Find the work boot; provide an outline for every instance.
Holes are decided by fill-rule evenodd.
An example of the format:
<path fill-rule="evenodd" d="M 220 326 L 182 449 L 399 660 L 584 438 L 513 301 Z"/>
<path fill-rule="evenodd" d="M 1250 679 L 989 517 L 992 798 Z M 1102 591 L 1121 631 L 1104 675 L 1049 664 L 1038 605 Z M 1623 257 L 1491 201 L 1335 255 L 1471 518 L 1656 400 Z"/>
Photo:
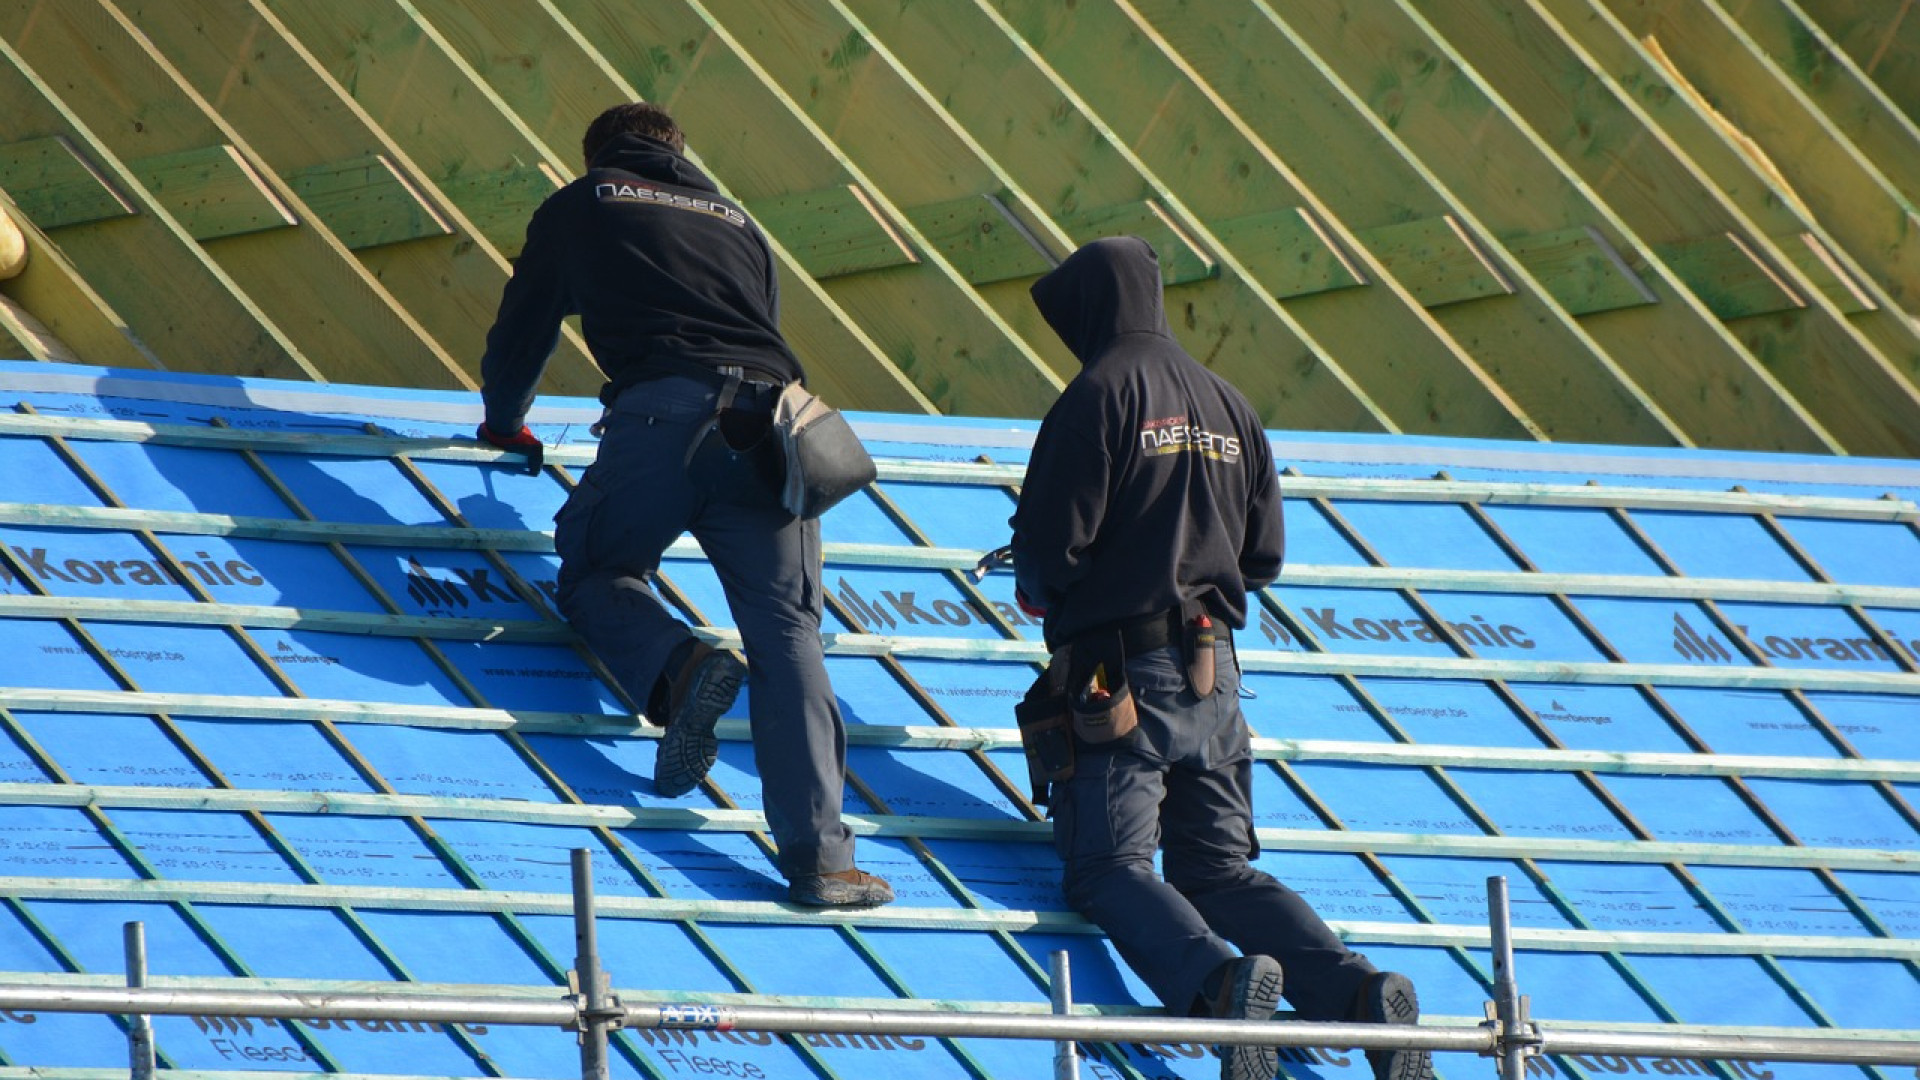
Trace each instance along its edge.
<path fill-rule="evenodd" d="M 789 884 L 788 895 L 790 902 L 804 906 L 828 908 L 863 908 L 880 906 L 892 902 L 895 897 L 890 885 L 883 879 L 854 868 L 843 871 L 805 876 L 793 879 Z"/>
<path fill-rule="evenodd" d="M 1284 974 L 1279 963 L 1266 955 L 1251 955 L 1227 962 L 1219 991 L 1210 1005 L 1211 1017 L 1223 1019 L 1261 1021 L 1269 1020 L 1280 1002 Z M 1215 1045 L 1214 1052 L 1221 1060 L 1221 1080 L 1274 1080 L 1278 1072 L 1278 1056 L 1276 1047 L 1251 1045 Z"/>
<path fill-rule="evenodd" d="M 678 669 L 668 677 L 667 705 L 664 716 L 665 730 L 657 747 L 654 777 L 657 794 L 673 799 L 695 789 L 717 760 L 717 741 L 713 730 L 718 719 L 732 706 L 747 672 L 744 664 L 732 654 L 695 639 Z"/>
<path fill-rule="evenodd" d="M 1418 1024 L 1419 1008 L 1414 986 L 1406 976 L 1393 972 L 1377 972 L 1364 984 L 1355 1008 L 1356 1019 L 1363 1022 L 1408 1025 Z M 1427 1050 L 1405 1049 L 1366 1050 L 1366 1056 L 1373 1069 L 1375 1080 L 1433 1080 L 1431 1054 Z"/>

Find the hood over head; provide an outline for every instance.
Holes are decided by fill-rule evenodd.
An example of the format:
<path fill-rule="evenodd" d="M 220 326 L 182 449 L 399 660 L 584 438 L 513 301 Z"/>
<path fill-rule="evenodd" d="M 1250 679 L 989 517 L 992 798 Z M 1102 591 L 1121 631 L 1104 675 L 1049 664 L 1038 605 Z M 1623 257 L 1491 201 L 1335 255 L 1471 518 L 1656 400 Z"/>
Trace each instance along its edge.
<path fill-rule="evenodd" d="M 610 138 L 589 163 L 589 168 L 613 168 L 633 173 L 657 182 L 718 193 L 717 185 L 689 160 L 665 142 L 648 136 L 631 133 L 623 133 Z"/>
<path fill-rule="evenodd" d="M 1119 335 L 1141 333 L 1171 336 L 1164 312 L 1160 271 L 1154 249 L 1143 239 L 1127 236 L 1095 240 L 1079 248 L 1057 267 L 1034 283 L 1030 291 L 1038 311 L 1083 365 L 1093 362 Z"/>

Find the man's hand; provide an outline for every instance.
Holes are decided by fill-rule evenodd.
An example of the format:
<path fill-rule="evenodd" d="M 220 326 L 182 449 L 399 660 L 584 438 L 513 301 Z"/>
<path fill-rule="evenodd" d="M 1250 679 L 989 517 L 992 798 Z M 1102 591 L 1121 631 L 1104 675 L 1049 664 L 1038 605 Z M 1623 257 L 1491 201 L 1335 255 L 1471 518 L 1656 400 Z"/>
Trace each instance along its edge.
<path fill-rule="evenodd" d="M 525 455 L 528 462 L 527 469 L 528 475 L 539 475 L 544 463 L 544 446 L 524 423 L 516 433 L 506 437 L 495 431 L 483 421 L 478 426 L 476 434 L 479 439 L 501 450 Z"/>

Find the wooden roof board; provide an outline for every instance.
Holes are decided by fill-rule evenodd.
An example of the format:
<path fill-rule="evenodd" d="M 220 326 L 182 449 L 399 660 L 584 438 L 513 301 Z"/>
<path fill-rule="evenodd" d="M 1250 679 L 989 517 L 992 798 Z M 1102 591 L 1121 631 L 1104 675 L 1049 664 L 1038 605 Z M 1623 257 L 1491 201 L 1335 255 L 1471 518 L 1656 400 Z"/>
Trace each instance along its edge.
<path fill-rule="evenodd" d="M 917 262 L 826 279 L 819 286 L 878 347 L 885 359 L 932 407 L 945 411 L 999 408 L 1014 415 L 1037 412 L 1059 385 L 1058 377 L 1002 322 L 996 312 L 937 251 L 915 239 L 909 216 L 868 178 L 722 24 L 695 4 L 650 5 L 643 12 L 609 12 L 583 2 L 576 10 L 562 8 L 589 41 L 619 43 L 620 36 L 603 30 L 602 20 L 618 18 L 623 34 L 650 41 L 678 43 L 664 55 L 651 50 L 609 57 L 615 69 L 632 73 L 636 88 L 669 108 L 689 134 L 690 146 L 719 183 L 751 208 L 760 199 L 858 184 L 885 222 L 906 240 Z"/>
<path fill-rule="evenodd" d="M 55 239 L 67 259 L 157 355 L 169 355 L 210 370 L 241 374 L 318 377 L 305 357 L 185 231 L 165 213 L 145 212 L 95 226 L 65 229 Z M 1 34 L 0 94 L 14 106 L 0 112 L 0 142 L 58 135 L 65 138 L 120 190 L 138 199 L 138 180 L 67 111 Z"/>
<path fill-rule="evenodd" d="M 258 168 L 244 142 L 109 3 L 89 0 L 7 18 L 3 31 L 28 64 L 59 66 L 78 56 L 82 73 L 70 72 L 57 89 L 64 103 L 137 175 L 143 162 L 226 145 L 236 146 L 236 155 L 215 154 L 206 160 L 226 163 L 225 176 L 236 178 L 244 203 L 216 193 L 202 204 L 193 172 L 163 177 L 142 174 L 143 188 L 189 230 L 201 218 L 217 233 L 201 242 L 207 253 L 238 281 L 318 369 L 335 377 L 385 383 L 408 378 L 426 385 L 453 387 L 472 384 L 374 277 L 327 233 L 309 225 L 230 233 L 272 213 L 251 208 L 262 186 L 299 222 L 310 217 L 289 190 Z M 216 227 L 231 203 L 240 221 Z M 155 179 L 166 181 L 157 192 L 146 183 Z"/>
<path fill-rule="evenodd" d="M 1891 8 L 1882 0 L 1799 0 L 1799 10 L 1814 21 L 1894 103 L 1911 120 L 1920 124 L 1920 16 L 1911 0 L 1902 0 Z"/>
<path fill-rule="evenodd" d="M 1127 6 L 1192 64 L 1204 63 L 1211 95 L 1259 141 L 1263 157 L 1286 163 L 1342 226 L 1371 272 L 1405 292 L 1364 239 L 1369 230 L 1451 215 L 1472 227 L 1490 251 L 1499 251 L 1475 218 L 1413 153 L 1284 25 L 1263 7 L 1133 3 Z M 1606 426 L 1635 442 L 1670 443 L 1686 439 L 1566 312 L 1556 307 L 1528 273 L 1499 253 L 1502 267 L 1524 287 L 1509 300 L 1445 305 L 1429 313 L 1550 438 L 1578 438 L 1589 426 Z M 1561 358 L 1550 373 L 1536 359 L 1545 353 Z M 1578 395 L 1582 408 L 1568 409 L 1570 389 Z"/>
<path fill-rule="evenodd" d="M 319 224 L 329 229 L 420 323 L 446 353 L 475 378 L 486 326 L 496 308 L 510 266 L 477 225 L 429 181 L 398 143 L 365 112 L 274 14 L 251 0 L 185 0 L 181 3 L 121 4 L 121 9 L 305 203 Z M 571 326 L 558 343 L 548 378 L 571 393 L 591 393 L 601 380 Z"/>
<path fill-rule="evenodd" d="M 1042 177 L 1031 182 L 1084 205 L 1094 184 L 1142 181 L 1159 194 L 1151 202 L 1173 208 L 1220 265 L 1218 282 L 1183 291 L 1183 296 L 1252 293 L 1235 303 L 1244 310 L 1276 312 L 1324 352 L 1327 362 L 1403 431 L 1454 422 L 1490 431 L 1538 432 L 1532 421 L 1403 289 L 1374 287 L 1387 277 L 1366 265 L 1360 249 L 1319 206 L 1317 199 L 1297 186 L 1284 161 L 1256 142 L 1182 60 L 1120 6 L 1101 4 L 1079 9 L 1071 23 L 1051 28 L 1031 6 L 1002 5 L 994 24 L 1021 42 L 1025 60 L 1011 67 L 1023 90 L 1002 96 L 972 93 L 982 138 Z M 992 40 L 993 26 L 976 17 L 965 37 Z M 1127 56 L 1122 63 L 1085 63 L 1087 57 Z M 964 68 L 949 69 L 946 82 L 964 81 Z M 1238 228 L 1238 244 L 1222 235 Z M 1236 377 L 1222 358 L 1221 372 Z"/>
<path fill-rule="evenodd" d="M 1643 251 L 1630 226 L 1602 202 L 1518 120 L 1485 80 L 1403 3 L 1372 5 L 1343 17 L 1335 5 L 1317 1 L 1271 9 L 1303 37 L 1435 173 L 1460 195 L 1492 233 L 1551 231 L 1593 223 L 1630 259 Z M 1701 446 L 1744 442 L 1764 426 L 1784 447 L 1837 447 L 1838 439 L 1740 345 L 1665 267 L 1652 262 L 1642 277 L 1663 301 L 1658 304 L 1619 309 L 1591 318 L 1586 326 L 1609 343 L 1609 351 Z M 1636 341 L 1630 350 L 1614 335 L 1630 330 Z"/>
<path fill-rule="evenodd" d="M 19 225 L 28 250 L 28 261 L 15 276 L 0 281 L 0 296 L 9 299 L 10 332 L 17 337 L 44 334 L 49 340 L 38 343 L 22 341 L 23 355 L 77 361 L 85 355 L 120 356 L 119 364 L 132 368 L 165 368 L 164 364 L 134 335 L 133 331 L 56 244 L 8 203 L 4 190 L 0 192 L 0 212 Z"/>
<path fill-rule="evenodd" d="M 1550 147 L 1713 313 L 1722 320 L 1747 319 L 1734 332 L 1794 396 L 1855 452 L 1907 453 L 1920 446 L 1920 399 L 1894 363 L 1835 307 L 1820 301 L 1818 289 L 1762 230 L 1694 168 L 1604 75 L 1596 73 L 1549 22 L 1523 3 L 1498 0 L 1469 7 L 1416 0 L 1416 5 Z M 1790 232 L 1784 242 L 1813 254 Z M 1836 369 L 1845 367 L 1849 377 L 1836 379 Z"/>
<path fill-rule="evenodd" d="M 1920 325 L 1908 317 L 1871 271 L 1805 206 L 1785 178 L 1747 152 L 1734 134 L 1700 110 L 1685 92 L 1676 90 L 1657 58 L 1610 13 L 1583 0 L 1527 0 L 1535 15 L 1557 27 L 1561 37 L 1593 72 L 1617 85 L 1621 104 L 1649 118 L 1648 133 L 1670 145 L 1718 196 L 1737 208 L 1754 224 L 1748 235 L 1763 248 L 1780 252 L 1776 261 L 1793 265 L 1902 373 L 1912 372 L 1920 341 Z"/>
<path fill-rule="evenodd" d="M 1831 123 L 1748 37 L 1712 4 L 1630 3 L 1606 0 L 1607 7 L 1635 37 L 1657 43 L 1684 82 L 1674 88 L 1704 96 L 1699 106 L 1713 109 L 1747 146 L 1751 146 L 1832 234 L 1871 272 L 1896 303 L 1910 314 L 1920 309 L 1915 249 L 1919 247 L 1911 204 L 1888 177 Z"/>

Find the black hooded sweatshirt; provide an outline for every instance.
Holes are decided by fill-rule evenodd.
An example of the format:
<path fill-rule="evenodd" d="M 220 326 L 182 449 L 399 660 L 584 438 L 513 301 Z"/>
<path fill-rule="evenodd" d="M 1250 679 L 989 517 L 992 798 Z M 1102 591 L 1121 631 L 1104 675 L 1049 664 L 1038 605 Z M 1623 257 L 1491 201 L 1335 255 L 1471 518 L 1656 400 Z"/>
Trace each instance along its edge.
<path fill-rule="evenodd" d="M 1038 432 L 1012 525 L 1016 580 L 1025 596 L 1047 608 L 1045 639 L 1055 649 L 1086 632 L 1162 613 L 1212 590 L 1214 610 L 1237 629 L 1246 624 L 1247 593 L 1277 579 L 1284 554 L 1281 497 L 1271 451 L 1257 413 L 1238 390 L 1190 357 L 1172 336 L 1164 315 L 1159 267 L 1151 246 L 1134 237 L 1089 242 L 1031 287 L 1037 308 L 1083 366 L 1047 414 Z"/>
<path fill-rule="evenodd" d="M 530 218 L 524 247 L 503 295 L 481 365 L 488 428 L 510 434 L 522 426 L 566 315 L 579 313 L 585 342 L 609 382 L 600 395 L 608 404 L 626 387 L 647 378 L 712 370 L 724 365 L 741 365 L 769 381 L 799 381 L 803 370 L 778 330 L 778 282 L 772 250 L 755 224 L 705 174 L 664 142 L 632 133 L 616 136 L 595 156 L 586 174 L 547 198 Z"/>

